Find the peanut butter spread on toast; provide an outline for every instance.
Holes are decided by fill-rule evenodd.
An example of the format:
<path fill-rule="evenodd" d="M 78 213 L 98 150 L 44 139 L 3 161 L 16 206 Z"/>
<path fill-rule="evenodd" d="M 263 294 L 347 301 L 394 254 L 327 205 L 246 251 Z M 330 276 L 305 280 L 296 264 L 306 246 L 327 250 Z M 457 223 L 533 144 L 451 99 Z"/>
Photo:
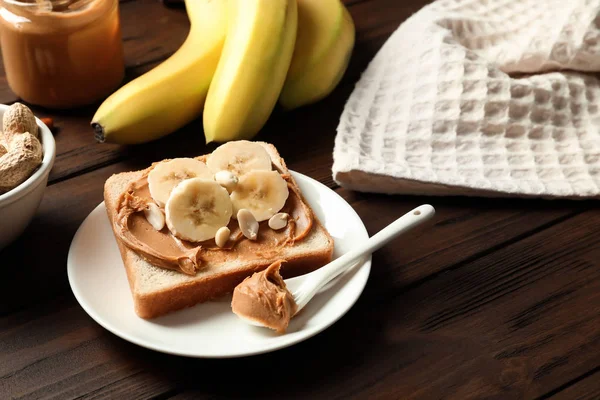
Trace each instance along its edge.
<path fill-rule="evenodd" d="M 278 231 L 269 228 L 268 221 L 261 221 L 257 240 L 248 240 L 241 232 L 237 221 L 232 218 L 228 224 L 231 234 L 227 245 L 222 248 L 217 246 L 214 239 L 201 242 L 191 242 L 174 237 L 166 225 L 160 232 L 153 228 L 144 215 L 144 210 L 149 202 L 153 202 L 148 186 L 148 175 L 155 163 L 139 179 L 130 183 L 119 199 L 114 222 L 116 235 L 126 246 L 155 266 L 179 271 L 194 276 L 206 261 L 216 264 L 224 263 L 237 259 L 249 259 L 254 260 L 258 257 L 271 258 L 276 257 L 285 246 L 290 246 L 306 237 L 311 230 L 314 218 L 310 208 L 303 199 L 292 179 L 288 174 L 280 173 L 287 183 L 290 195 L 281 211 L 291 215 L 286 228 Z M 204 162 L 206 155 L 195 158 Z"/>

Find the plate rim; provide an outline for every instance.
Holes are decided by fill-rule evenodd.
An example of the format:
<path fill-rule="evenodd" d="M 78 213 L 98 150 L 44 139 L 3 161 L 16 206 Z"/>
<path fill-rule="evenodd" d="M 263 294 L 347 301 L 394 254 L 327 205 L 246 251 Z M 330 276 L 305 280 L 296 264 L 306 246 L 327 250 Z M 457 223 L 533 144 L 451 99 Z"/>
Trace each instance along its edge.
<path fill-rule="evenodd" d="M 83 298 L 83 294 L 78 286 L 73 284 L 74 277 L 72 276 L 74 267 L 72 259 L 76 240 L 81 234 L 82 229 L 93 213 L 100 208 L 105 208 L 105 202 L 103 201 L 91 210 L 79 226 L 70 244 L 67 259 L 67 275 L 70 287 L 77 302 L 88 315 L 93 320 L 105 329 L 115 335 L 138 346 L 162 353 L 190 358 L 211 359 L 243 358 L 272 352 L 295 345 L 313 337 L 329 328 L 350 311 L 361 296 L 369 279 L 372 265 L 372 255 L 365 256 L 361 265 L 356 266 L 357 271 L 367 269 L 365 279 L 361 282 L 354 298 L 348 302 L 346 308 L 332 319 L 290 342 L 285 342 L 249 351 L 216 355 L 199 354 L 191 352 L 184 352 L 170 349 L 136 337 L 124 331 L 117 328 L 94 310 Z M 295 179 L 305 179 L 314 185 L 321 186 L 326 189 L 347 205 L 350 211 L 355 214 L 368 238 L 368 232 L 364 223 L 354 208 L 343 198 L 333 190 L 320 182 L 304 174 L 291 170 L 289 171 Z"/>

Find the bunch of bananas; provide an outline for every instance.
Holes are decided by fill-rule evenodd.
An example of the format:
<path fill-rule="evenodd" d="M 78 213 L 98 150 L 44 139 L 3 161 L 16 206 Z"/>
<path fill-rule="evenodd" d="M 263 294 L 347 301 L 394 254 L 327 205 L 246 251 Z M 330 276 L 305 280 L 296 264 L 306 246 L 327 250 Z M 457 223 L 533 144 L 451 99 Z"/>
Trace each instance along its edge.
<path fill-rule="evenodd" d="M 253 138 L 265 124 L 278 101 L 284 109 L 291 109 L 315 102 L 328 95 L 338 84 L 347 67 L 354 44 L 355 30 L 352 18 L 340 0 L 185 0 L 186 8 L 191 24 L 191 29 L 184 43 L 172 56 L 152 70 L 125 85 L 104 101 L 93 118 L 92 124 L 98 141 L 125 144 L 135 144 L 151 141 L 172 133 L 203 114 L 204 131 L 207 143 Z"/>

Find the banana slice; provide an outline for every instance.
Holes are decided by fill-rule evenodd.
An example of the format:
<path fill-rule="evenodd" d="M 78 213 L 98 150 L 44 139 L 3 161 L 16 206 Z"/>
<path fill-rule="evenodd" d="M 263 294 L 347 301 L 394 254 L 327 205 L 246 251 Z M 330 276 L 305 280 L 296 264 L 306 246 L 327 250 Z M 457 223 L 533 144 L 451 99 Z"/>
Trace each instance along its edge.
<path fill-rule="evenodd" d="M 271 170 L 271 158 L 263 146 L 254 142 L 242 140 L 225 143 L 212 152 L 207 161 L 207 166 L 215 173 L 223 170 L 227 170 L 239 177 L 253 170 Z"/>
<path fill-rule="evenodd" d="M 172 191 L 165 208 L 167 225 L 171 232 L 178 238 L 194 242 L 200 242 L 214 238 L 220 228 L 228 225 L 232 215 L 232 204 L 227 190 L 214 181 L 207 180 L 202 178 L 193 178 L 182 181 Z"/>
<path fill-rule="evenodd" d="M 174 187 L 183 180 L 197 177 L 210 180 L 214 180 L 214 176 L 211 170 L 203 162 L 190 158 L 178 158 L 168 161 L 159 163 L 152 169 L 148 175 L 148 180 L 150 195 L 159 206 L 164 207 Z"/>
<path fill-rule="evenodd" d="M 257 221 L 262 221 L 267 220 L 281 210 L 285 204 L 289 195 L 287 183 L 277 171 L 273 171 L 255 170 L 247 173 L 241 177 L 238 184 L 230 196 L 233 204 L 233 215 L 235 217 L 240 209 L 247 209 L 253 214 Z"/>

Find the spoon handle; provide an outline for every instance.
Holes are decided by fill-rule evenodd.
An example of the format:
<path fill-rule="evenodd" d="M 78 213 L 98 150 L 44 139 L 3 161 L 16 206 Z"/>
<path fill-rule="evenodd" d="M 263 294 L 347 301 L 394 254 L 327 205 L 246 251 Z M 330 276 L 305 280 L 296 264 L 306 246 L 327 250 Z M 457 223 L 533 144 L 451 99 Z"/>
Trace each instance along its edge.
<path fill-rule="evenodd" d="M 435 212 L 434 208 L 430 205 L 426 204 L 418 207 L 407 213 L 371 237 L 365 242 L 311 274 L 293 295 L 299 310 L 303 308 L 314 295 L 327 283 L 354 264 L 363 256 L 370 254 L 379 249 L 400 235 L 425 222 L 434 216 Z"/>

